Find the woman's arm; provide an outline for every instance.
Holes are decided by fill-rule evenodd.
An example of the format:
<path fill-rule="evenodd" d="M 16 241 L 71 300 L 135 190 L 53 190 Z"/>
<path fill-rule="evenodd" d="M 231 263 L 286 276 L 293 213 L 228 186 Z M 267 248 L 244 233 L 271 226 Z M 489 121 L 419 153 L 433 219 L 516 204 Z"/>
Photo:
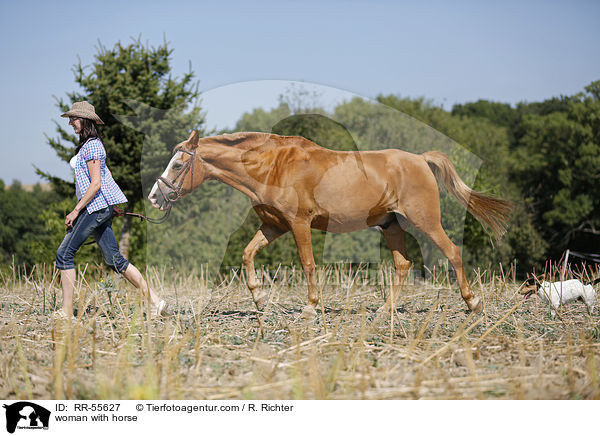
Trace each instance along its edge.
<path fill-rule="evenodd" d="M 68 214 L 65 220 L 65 224 L 70 227 L 80 213 L 95 196 L 101 187 L 100 160 L 93 159 L 86 162 L 89 172 L 91 181 L 90 185 L 72 212 Z"/>

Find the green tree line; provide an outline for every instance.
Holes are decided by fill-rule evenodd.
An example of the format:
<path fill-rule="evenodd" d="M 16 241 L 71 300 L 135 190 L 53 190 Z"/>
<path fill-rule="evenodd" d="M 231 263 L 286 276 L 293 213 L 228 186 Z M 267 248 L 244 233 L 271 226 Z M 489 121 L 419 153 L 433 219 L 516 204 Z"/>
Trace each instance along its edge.
<path fill-rule="evenodd" d="M 340 150 L 365 150 L 397 148 L 416 153 L 437 149 L 449 154 L 462 178 L 475 189 L 511 200 L 515 207 L 505 236 L 499 241 L 492 240 L 478 222 L 441 188 L 442 223 L 452 240 L 461 244 L 468 269 L 506 266 L 516 260 L 520 275 L 541 268 L 548 259 L 558 260 L 566 249 L 597 253 L 600 240 L 600 195 L 595 187 L 600 175 L 600 81 L 591 83 L 577 95 L 554 97 L 542 102 L 507 104 L 483 100 L 457 105 L 448 110 L 423 98 L 406 98 L 396 95 L 381 95 L 373 100 L 353 98 L 328 111 L 296 89 L 281 97 L 279 106 L 269 111 L 259 108 L 244 114 L 230 131 L 260 131 L 303 136 L 325 147 Z M 193 71 L 179 79 L 171 77 L 171 50 L 166 43 L 153 49 L 137 41 L 127 45 L 117 44 L 111 49 L 101 47 L 91 67 L 74 66 L 75 81 L 83 91 L 67 93 L 69 101 L 57 100 L 57 113 L 79 99 L 90 100 L 106 124 L 103 130 L 111 172 L 130 198 L 129 210 L 156 215 L 144 199 L 169 160 L 172 148 L 195 128 L 205 135 L 214 133 L 206 130 Z M 215 269 L 239 268 L 243 249 L 259 227 L 259 220 L 252 211 L 248 199 L 230 187 L 210 181 L 174 205 L 169 221 L 159 226 L 116 218 L 115 232 L 129 241 L 129 255 L 136 264 L 195 267 L 205 263 Z M 72 180 L 61 180 L 42 168 L 38 171 L 52 183 L 52 191 L 25 191 L 17 182 L 7 187 L 0 181 L 0 264 L 12 263 L 51 263 L 64 234 L 64 217 L 75 204 Z M 391 259 L 378 231 L 370 229 L 344 236 L 313 232 L 316 262 L 324 263 L 337 261 L 374 262 Z M 287 234 L 259 253 L 255 263 L 274 266 L 299 262 L 293 239 Z M 419 265 L 434 264 L 441 255 L 421 236 L 409 228 L 408 247 L 411 258 Z M 65 162 L 71 158 L 77 139 L 57 122 L 58 138 L 48 138 L 48 143 Z M 101 256 L 95 244 L 78 252 L 77 261 L 102 264 Z"/>

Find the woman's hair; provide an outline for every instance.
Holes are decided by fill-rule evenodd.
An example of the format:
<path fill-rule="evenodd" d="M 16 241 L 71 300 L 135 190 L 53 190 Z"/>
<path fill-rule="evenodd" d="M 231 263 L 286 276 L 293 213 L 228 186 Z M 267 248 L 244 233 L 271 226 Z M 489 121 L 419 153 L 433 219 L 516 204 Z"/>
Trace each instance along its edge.
<path fill-rule="evenodd" d="M 84 118 L 80 118 L 82 123 L 82 127 L 81 131 L 79 135 L 80 136 L 78 145 L 75 150 L 75 154 L 77 154 L 83 145 L 90 139 L 95 138 L 102 139 L 102 135 L 96 123 L 89 119 Z"/>

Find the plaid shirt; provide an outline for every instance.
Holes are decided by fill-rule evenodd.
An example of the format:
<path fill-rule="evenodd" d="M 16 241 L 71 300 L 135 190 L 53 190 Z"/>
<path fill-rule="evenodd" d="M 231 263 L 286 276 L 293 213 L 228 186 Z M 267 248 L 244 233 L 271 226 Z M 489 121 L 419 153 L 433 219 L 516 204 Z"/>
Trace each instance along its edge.
<path fill-rule="evenodd" d="M 111 173 L 106 164 L 106 153 L 103 144 L 99 139 L 94 138 L 87 141 L 81 148 L 78 154 L 75 169 L 75 175 L 76 193 L 78 201 L 82 197 L 90 186 L 91 182 L 87 161 L 92 160 L 100 160 L 101 187 L 95 196 L 86 207 L 90 215 L 93 212 L 107 207 L 111 205 L 127 202 L 127 199 L 112 177 Z"/>

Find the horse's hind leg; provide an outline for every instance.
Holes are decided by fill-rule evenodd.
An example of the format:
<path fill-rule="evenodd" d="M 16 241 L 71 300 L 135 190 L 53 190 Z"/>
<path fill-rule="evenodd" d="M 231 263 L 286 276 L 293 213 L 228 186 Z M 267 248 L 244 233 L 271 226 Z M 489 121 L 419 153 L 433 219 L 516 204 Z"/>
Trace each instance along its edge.
<path fill-rule="evenodd" d="M 400 293 L 406 276 L 410 267 L 411 263 L 408 259 L 407 250 L 405 244 L 405 232 L 397 221 L 393 221 L 383 232 L 386 243 L 392 254 L 395 268 L 395 273 L 394 282 L 391 291 L 388 296 L 384 305 L 379 308 L 378 312 L 387 312 L 392 308 Z"/>
<path fill-rule="evenodd" d="M 248 287 L 251 293 L 258 310 L 263 310 L 268 298 L 268 294 L 263 290 L 256 292 L 260 285 L 257 279 L 254 264 L 254 259 L 257 253 L 263 248 L 286 232 L 263 224 L 259 229 L 253 238 L 244 250 L 242 259 L 246 270 Z"/>
<path fill-rule="evenodd" d="M 436 216 L 432 217 L 421 216 L 420 220 L 412 220 L 412 222 L 417 229 L 426 236 L 429 237 L 447 258 L 454 269 L 460 288 L 460 293 L 468 308 L 474 312 L 480 312 L 484 309 L 480 299 L 474 295 L 469 286 L 463 265 L 460 250 L 450 239 L 442 227 L 439 221 L 439 213 Z"/>
<path fill-rule="evenodd" d="M 480 298 L 474 295 L 470 288 L 464 272 L 460 250 L 449 238 L 438 221 L 436 224 L 430 227 L 425 227 L 416 223 L 414 223 L 419 230 L 430 238 L 448 259 L 450 263 L 453 267 L 456 273 L 460 288 L 462 297 L 470 310 L 476 312 L 481 312 L 483 308 Z"/>

